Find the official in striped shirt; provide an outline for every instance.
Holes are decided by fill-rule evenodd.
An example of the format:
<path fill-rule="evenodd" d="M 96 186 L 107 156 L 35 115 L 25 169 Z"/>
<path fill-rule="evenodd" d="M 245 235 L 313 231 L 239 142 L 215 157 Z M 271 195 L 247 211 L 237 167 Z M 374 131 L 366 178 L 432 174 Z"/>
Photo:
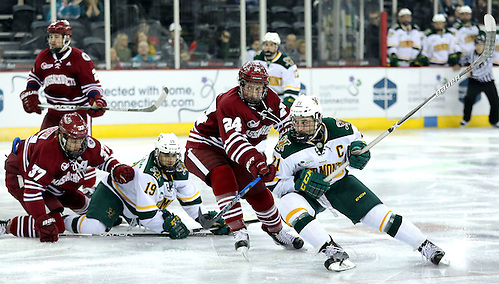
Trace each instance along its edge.
<path fill-rule="evenodd" d="M 492 71 L 493 60 L 490 56 L 482 63 L 471 71 L 466 95 L 464 98 L 464 113 L 463 118 L 460 124 L 463 127 L 467 125 L 471 118 L 472 109 L 477 97 L 481 92 L 485 92 L 490 104 L 489 122 L 494 127 L 499 127 L 498 120 L 499 122 L 499 98 Z M 465 54 L 460 58 L 460 66 L 469 65 L 473 62 L 483 53 L 485 46 L 485 35 L 481 34 L 475 38 L 475 50 Z"/>

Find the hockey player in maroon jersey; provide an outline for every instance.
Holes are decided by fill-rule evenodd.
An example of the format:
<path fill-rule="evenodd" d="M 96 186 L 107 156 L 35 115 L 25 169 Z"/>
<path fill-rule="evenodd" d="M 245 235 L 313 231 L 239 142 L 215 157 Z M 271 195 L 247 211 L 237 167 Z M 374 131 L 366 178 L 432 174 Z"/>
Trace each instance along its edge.
<path fill-rule="evenodd" d="M 218 204 L 221 209 L 235 197 L 237 193 L 258 176 L 262 178 L 244 197 L 253 208 L 262 224 L 262 229 L 270 235 L 277 244 L 291 248 L 300 249 L 303 245 L 303 241 L 284 230 L 271 193 L 265 186 L 264 182 L 272 181 L 275 175 L 276 169 L 273 165 L 268 166 L 264 155 L 266 138 L 272 127 L 281 132 L 289 127 L 290 121 L 288 116 L 289 110 L 280 100 L 276 93 L 268 88 L 269 76 L 264 66 L 256 62 L 248 62 L 239 70 L 239 85 L 218 96 L 212 104 L 197 121 L 190 132 L 186 147 L 185 163 L 189 171 L 197 176 L 212 188 Z M 243 220 L 243 212 L 240 203 L 236 203 L 223 217 L 234 234 L 236 250 L 243 252 L 245 256 L 249 246 L 249 235 Z"/>
<path fill-rule="evenodd" d="M 28 76 L 26 89 L 20 95 L 24 110 L 28 113 L 34 112 L 41 114 L 40 102 L 38 94 L 40 87 L 45 86 L 44 90 L 48 105 L 90 105 L 102 108 L 108 106 L 102 94 L 102 89 L 96 74 L 94 64 L 89 56 L 81 50 L 70 46 L 72 33 L 72 29 L 68 20 L 59 20 L 51 23 L 47 29 L 47 38 L 49 47 L 41 51 L 36 58 L 35 63 Z M 49 109 L 42 122 L 41 129 L 58 125 L 60 119 L 67 111 Z M 85 119 L 91 131 L 91 117 L 98 117 L 103 115 L 106 110 L 100 109 L 98 110 L 79 110 L 78 113 Z M 92 187 L 96 181 L 96 170 L 92 169 L 87 172 L 85 187 Z"/>
<path fill-rule="evenodd" d="M 88 135 L 88 126 L 80 115 L 76 113 L 67 113 L 61 119 L 58 126 L 47 128 L 29 137 L 18 144 L 14 143 L 12 152 L 5 161 L 6 179 L 6 185 L 9 192 L 18 200 L 29 215 L 25 216 L 18 216 L 8 221 L 0 221 L 0 235 L 2 230 L 20 237 L 39 237 L 41 242 L 54 242 L 58 240 L 58 233 L 64 231 L 64 224 L 61 214 L 65 207 L 69 208 L 78 214 L 85 214 L 90 200 L 78 189 L 82 184 L 87 167 L 96 167 L 110 173 L 116 183 L 126 183 L 132 180 L 134 176 L 134 170 L 130 166 L 119 163 L 112 154 L 112 150 L 107 147 L 94 138 Z M 50 212 L 46 212 L 46 206 Z"/>

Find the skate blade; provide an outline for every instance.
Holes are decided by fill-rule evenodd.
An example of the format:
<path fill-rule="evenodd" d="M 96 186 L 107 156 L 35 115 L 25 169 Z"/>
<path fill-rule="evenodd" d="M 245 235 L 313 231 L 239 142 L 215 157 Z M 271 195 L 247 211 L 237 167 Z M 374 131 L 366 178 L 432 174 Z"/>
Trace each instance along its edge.
<path fill-rule="evenodd" d="M 450 265 L 450 261 L 444 254 L 444 256 L 440 261 L 438 265 L 441 266 L 448 266 Z"/>
<path fill-rule="evenodd" d="M 243 256 L 246 260 L 247 261 L 249 262 L 248 251 L 248 247 L 243 246 L 241 247 L 240 247 L 236 250 L 240 252 L 241 252 Z"/>
<path fill-rule="evenodd" d="M 329 270 L 339 272 L 351 269 L 355 267 L 356 267 L 356 265 L 348 259 L 345 259 L 340 265 L 340 262 L 336 262 L 331 264 L 328 268 Z"/>

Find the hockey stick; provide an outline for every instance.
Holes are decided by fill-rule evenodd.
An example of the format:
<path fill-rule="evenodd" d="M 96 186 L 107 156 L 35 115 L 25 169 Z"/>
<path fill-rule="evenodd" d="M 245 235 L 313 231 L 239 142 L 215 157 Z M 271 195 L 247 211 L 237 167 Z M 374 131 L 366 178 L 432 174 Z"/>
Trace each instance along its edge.
<path fill-rule="evenodd" d="M 353 154 L 358 155 L 362 154 L 368 151 L 387 136 L 394 131 L 408 119 L 432 100 L 442 94 L 450 87 L 457 82 L 464 76 L 491 56 L 495 49 L 496 24 L 494 18 L 489 14 L 484 15 L 484 21 L 486 32 L 485 48 L 480 57 L 469 66 L 462 71 L 454 78 L 440 88 L 424 101 L 412 110 L 387 130 L 376 138 L 360 151 L 354 151 Z M 345 161 L 340 167 L 335 170 L 324 179 L 324 181 L 329 182 L 337 175 L 343 171 L 350 164 L 349 161 Z"/>
<path fill-rule="evenodd" d="M 77 237 L 168 237 L 171 236 L 167 233 L 162 234 L 158 233 L 146 233 L 148 232 L 140 233 L 131 233 L 127 232 L 119 233 L 108 232 L 103 234 L 81 234 L 63 233 L 58 236 L 68 238 Z M 197 237 L 206 236 L 210 236 L 215 234 L 203 228 L 197 228 L 189 231 L 189 237 L 194 236 L 199 236 Z M 257 223 L 260 221 L 257 219 L 244 220 L 244 224 L 250 224 Z"/>
<path fill-rule="evenodd" d="M 206 219 L 202 214 L 200 210 L 199 213 L 199 219 L 198 221 L 204 229 L 208 229 L 220 218 L 240 200 L 242 196 L 258 182 L 260 181 L 261 177 L 257 177 L 251 182 L 232 199 L 218 214 L 211 219 Z"/>
<path fill-rule="evenodd" d="M 68 105 L 57 105 L 39 104 L 38 106 L 43 109 L 69 110 L 102 110 L 100 109 L 112 111 L 133 112 L 152 112 L 159 108 L 168 95 L 168 88 L 164 86 L 162 93 L 158 99 L 151 106 L 143 108 L 128 108 L 98 107 L 90 106 Z"/>

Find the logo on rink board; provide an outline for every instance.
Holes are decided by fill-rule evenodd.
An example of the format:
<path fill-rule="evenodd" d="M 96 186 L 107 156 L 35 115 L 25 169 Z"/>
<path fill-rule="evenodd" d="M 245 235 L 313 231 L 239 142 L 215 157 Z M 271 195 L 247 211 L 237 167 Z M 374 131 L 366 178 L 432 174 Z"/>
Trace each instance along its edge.
<path fill-rule="evenodd" d="M 0 112 L 3 111 L 4 101 L 4 97 L 3 90 L 0 89 Z"/>
<path fill-rule="evenodd" d="M 383 78 L 378 82 L 374 84 L 373 89 L 373 102 L 377 105 L 383 109 L 386 109 L 393 105 L 397 100 L 397 88 L 396 84 L 391 81 L 387 78 Z"/>

